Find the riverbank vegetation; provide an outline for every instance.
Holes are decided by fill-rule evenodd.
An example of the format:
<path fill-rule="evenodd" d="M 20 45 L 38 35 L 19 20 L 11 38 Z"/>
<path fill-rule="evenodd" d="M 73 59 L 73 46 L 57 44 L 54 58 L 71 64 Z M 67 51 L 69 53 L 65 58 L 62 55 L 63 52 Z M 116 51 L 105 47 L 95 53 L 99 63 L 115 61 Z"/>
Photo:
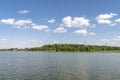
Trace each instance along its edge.
<path fill-rule="evenodd" d="M 73 44 L 53 44 L 51 45 L 45 45 L 41 47 L 32 48 L 28 49 L 27 48 L 24 50 L 33 51 L 57 51 L 55 52 L 62 51 L 68 51 L 81 52 L 91 52 L 104 51 L 120 51 L 120 47 L 105 46 L 103 46 L 91 45 L 87 45 Z"/>
<path fill-rule="evenodd" d="M 47 44 L 49 45 L 45 45 L 41 47 L 28 48 L 22 49 L 13 48 L 9 49 L 0 49 L 0 51 L 48 51 L 59 52 L 61 51 L 66 52 L 64 51 L 69 52 L 101 52 L 99 51 L 103 52 L 101 51 L 105 52 L 109 51 L 110 52 L 120 52 L 120 47 L 106 46 L 91 45 L 87 45 L 77 44 Z"/>

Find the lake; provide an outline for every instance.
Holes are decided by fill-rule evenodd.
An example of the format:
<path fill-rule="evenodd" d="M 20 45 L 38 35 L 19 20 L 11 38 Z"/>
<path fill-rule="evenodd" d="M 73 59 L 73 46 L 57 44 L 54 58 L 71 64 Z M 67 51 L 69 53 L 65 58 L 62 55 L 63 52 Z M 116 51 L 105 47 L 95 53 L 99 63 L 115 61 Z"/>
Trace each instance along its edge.
<path fill-rule="evenodd" d="M 120 54 L 118 53 L 84 53 L 60 52 L 0 52 L 0 80 L 120 80 Z"/>

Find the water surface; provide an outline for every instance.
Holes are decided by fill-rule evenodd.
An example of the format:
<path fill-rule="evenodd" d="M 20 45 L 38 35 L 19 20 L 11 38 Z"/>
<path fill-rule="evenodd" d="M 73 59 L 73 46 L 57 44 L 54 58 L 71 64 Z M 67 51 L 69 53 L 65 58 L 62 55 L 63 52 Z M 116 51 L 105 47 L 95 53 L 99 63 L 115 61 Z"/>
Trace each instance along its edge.
<path fill-rule="evenodd" d="M 78 53 L 56 52 L 58 53 L 54 52 L 0 52 L 0 80 L 120 80 L 120 54 L 118 53 L 82 53 Z"/>

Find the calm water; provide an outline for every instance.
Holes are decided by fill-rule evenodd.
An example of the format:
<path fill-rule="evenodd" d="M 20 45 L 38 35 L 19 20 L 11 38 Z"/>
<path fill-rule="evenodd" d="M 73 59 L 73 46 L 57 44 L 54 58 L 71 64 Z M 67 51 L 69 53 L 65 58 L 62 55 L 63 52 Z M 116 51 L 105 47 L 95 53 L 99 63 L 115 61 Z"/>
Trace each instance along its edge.
<path fill-rule="evenodd" d="M 16 52 L 18 53 L 12 52 L 0 52 L 0 80 L 120 80 L 120 54 L 116 53 L 98 53 L 94 54 L 88 53 L 65 53 L 59 52 L 61 53 L 37 52 L 26 52 L 28 53 L 22 52 Z"/>

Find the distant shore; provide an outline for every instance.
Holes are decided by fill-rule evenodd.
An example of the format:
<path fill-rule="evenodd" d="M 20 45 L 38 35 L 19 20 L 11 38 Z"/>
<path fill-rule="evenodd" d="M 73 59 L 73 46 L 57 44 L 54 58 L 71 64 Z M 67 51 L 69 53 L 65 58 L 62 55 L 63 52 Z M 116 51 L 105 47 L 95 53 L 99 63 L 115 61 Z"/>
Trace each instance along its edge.
<path fill-rule="evenodd" d="M 23 51 L 27 52 L 31 51 L 40 52 L 38 51 L 47 52 L 120 52 L 120 47 L 106 46 L 91 45 L 76 44 L 47 44 L 49 45 L 45 45 L 41 47 L 26 48 L 24 49 L 13 48 L 7 49 L 0 49 L 0 51 Z"/>

